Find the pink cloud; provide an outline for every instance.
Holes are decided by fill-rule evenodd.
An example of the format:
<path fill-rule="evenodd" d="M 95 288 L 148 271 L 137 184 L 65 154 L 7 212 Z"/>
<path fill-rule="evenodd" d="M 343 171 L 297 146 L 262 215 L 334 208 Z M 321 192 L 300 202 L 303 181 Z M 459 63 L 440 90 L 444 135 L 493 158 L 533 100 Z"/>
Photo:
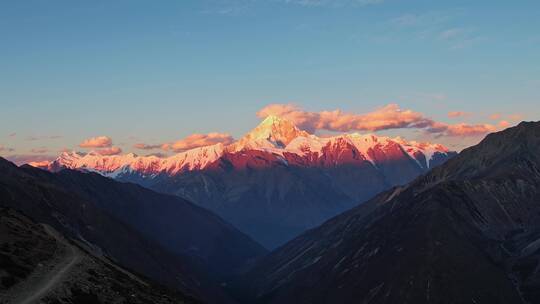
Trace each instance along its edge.
<path fill-rule="evenodd" d="M 14 133 L 9 134 L 9 137 L 15 137 L 16 135 L 15 131 Z"/>
<path fill-rule="evenodd" d="M 112 145 L 112 140 L 110 137 L 104 136 L 99 136 L 97 137 L 89 138 L 85 140 L 81 143 L 80 142 L 79 147 L 84 148 L 102 148 L 111 147 Z"/>
<path fill-rule="evenodd" d="M 142 143 L 136 143 L 133 147 L 137 149 L 145 150 L 149 150 L 158 149 L 162 147 L 164 145 L 160 144 L 154 145 Z"/>
<path fill-rule="evenodd" d="M 499 120 L 502 116 L 502 115 L 498 113 L 493 113 L 495 114 L 491 114 L 489 117 L 490 119 L 495 120 Z"/>
<path fill-rule="evenodd" d="M 470 113 L 465 112 L 461 111 L 450 111 L 452 112 L 448 112 L 448 114 L 447 114 L 449 118 L 454 118 L 465 117 L 470 116 Z"/>
<path fill-rule="evenodd" d="M 262 118 L 271 115 L 282 117 L 292 121 L 299 127 L 309 132 L 314 132 L 318 130 L 339 131 L 343 132 L 356 131 L 376 131 L 407 128 L 412 129 L 418 129 L 439 136 L 474 136 L 484 134 L 496 130 L 495 126 L 487 124 L 479 124 L 473 125 L 461 123 L 462 124 L 449 124 L 435 121 L 421 113 L 410 110 L 403 110 L 396 104 L 389 104 L 368 113 L 362 114 L 345 113 L 340 110 L 315 112 L 309 112 L 301 109 L 294 105 L 288 104 L 272 104 L 265 107 L 256 114 Z"/>
<path fill-rule="evenodd" d="M 10 155 L 12 156 L 7 156 L 6 159 L 16 164 L 16 165 L 20 165 L 32 163 L 50 161 L 54 160 L 57 156 L 49 155 Z"/>
<path fill-rule="evenodd" d="M 507 116 L 508 120 L 515 121 L 519 121 L 523 120 L 523 115 L 521 114 L 511 114 Z"/>
<path fill-rule="evenodd" d="M 502 119 L 508 121 L 514 121 L 514 122 L 523 120 L 523 115 L 521 114 L 505 114 L 505 115 L 498 113 L 494 113 L 489 116 L 490 119 L 494 120 L 498 120 Z"/>
<path fill-rule="evenodd" d="M 122 153 L 122 149 L 118 147 L 112 147 L 108 148 L 100 149 L 96 150 L 97 153 L 104 156 L 114 155 L 118 155 L 118 154 Z"/>
<path fill-rule="evenodd" d="M 207 146 L 216 144 L 221 143 L 225 145 L 230 144 L 234 141 L 233 137 L 231 135 L 222 133 L 211 133 L 207 134 L 193 134 L 173 143 L 167 144 L 162 145 L 162 149 L 166 150 L 171 150 L 175 152 L 180 152 L 199 147 Z"/>
<path fill-rule="evenodd" d="M 510 126 L 510 123 L 509 122 L 505 120 L 501 120 L 498 124 L 500 127 L 505 128 Z"/>
<path fill-rule="evenodd" d="M 433 132 L 435 133 L 439 133 L 444 136 L 474 136 L 483 135 L 487 133 L 493 132 L 497 130 L 495 126 L 488 124 L 479 124 L 473 125 L 462 123 L 452 125 L 444 124 L 442 128 L 444 130 L 441 132 Z"/>
<path fill-rule="evenodd" d="M 345 113 L 340 110 L 316 112 L 310 112 L 304 111 L 293 105 L 272 104 L 260 110 L 257 114 L 261 118 L 270 115 L 274 115 L 286 118 L 296 123 L 301 128 L 313 132 L 316 130 L 323 129 L 333 131 L 348 131 L 352 130 L 375 131 L 390 129 L 407 128 L 421 128 L 430 125 L 430 120 L 426 118 L 420 113 L 409 110 L 401 110 L 397 104 L 390 104 L 383 107 L 379 108 L 372 112 L 364 114 L 359 114 Z"/>

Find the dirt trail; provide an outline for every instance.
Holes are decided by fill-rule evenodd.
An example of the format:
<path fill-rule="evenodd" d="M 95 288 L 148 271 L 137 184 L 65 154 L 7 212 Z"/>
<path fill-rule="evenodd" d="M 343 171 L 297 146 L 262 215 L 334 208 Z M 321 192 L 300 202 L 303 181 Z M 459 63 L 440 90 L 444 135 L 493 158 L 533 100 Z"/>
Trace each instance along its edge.
<path fill-rule="evenodd" d="M 10 300 L 8 303 L 19 304 L 29 304 L 36 303 L 56 286 L 64 280 L 72 268 L 80 261 L 82 256 L 80 251 L 69 243 L 53 229 L 51 227 L 44 225 L 46 232 L 57 240 L 61 244 L 65 246 L 66 252 L 61 256 L 56 256 L 54 261 L 50 263 L 51 269 L 37 269 L 21 286 L 17 286 L 11 293 Z"/>

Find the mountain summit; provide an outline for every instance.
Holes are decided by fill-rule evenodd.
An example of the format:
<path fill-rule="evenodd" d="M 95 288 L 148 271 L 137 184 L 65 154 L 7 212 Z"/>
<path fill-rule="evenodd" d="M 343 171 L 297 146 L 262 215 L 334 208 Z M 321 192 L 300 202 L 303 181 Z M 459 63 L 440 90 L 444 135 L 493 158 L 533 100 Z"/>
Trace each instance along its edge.
<path fill-rule="evenodd" d="M 301 130 L 292 122 L 286 119 L 278 117 L 279 116 L 270 115 L 263 120 L 258 126 L 247 134 L 235 144 L 233 146 L 232 150 L 235 151 L 246 149 L 275 148 L 284 148 L 293 140 L 298 137 L 306 137 L 310 135 L 306 132 Z"/>

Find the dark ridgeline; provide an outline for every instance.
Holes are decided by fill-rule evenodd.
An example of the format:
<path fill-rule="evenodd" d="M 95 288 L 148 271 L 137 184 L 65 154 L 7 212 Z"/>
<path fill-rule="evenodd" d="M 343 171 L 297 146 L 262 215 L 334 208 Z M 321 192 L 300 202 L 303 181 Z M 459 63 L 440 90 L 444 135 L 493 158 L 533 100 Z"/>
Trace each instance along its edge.
<path fill-rule="evenodd" d="M 27 166 L 18 167 L 0 157 L 0 206 L 16 209 L 40 223 L 47 223 L 68 237 L 86 244 L 92 248 L 93 254 L 107 256 L 121 265 L 184 293 L 209 302 L 224 303 L 230 301 L 219 285 L 224 278 L 234 274 L 247 262 L 265 253 L 262 247 L 215 215 L 178 197 L 155 193 L 137 185 L 117 182 L 93 173 L 84 173 L 68 170 L 52 173 Z"/>
<path fill-rule="evenodd" d="M 392 189 L 300 236 L 274 251 L 255 265 L 235 288 L 248 303 L 540 303 L 540 122 L 524 122 L 515 127 L 489 135 L 478 145 L 462 151 L 458 156 L 405 186 Z"/>

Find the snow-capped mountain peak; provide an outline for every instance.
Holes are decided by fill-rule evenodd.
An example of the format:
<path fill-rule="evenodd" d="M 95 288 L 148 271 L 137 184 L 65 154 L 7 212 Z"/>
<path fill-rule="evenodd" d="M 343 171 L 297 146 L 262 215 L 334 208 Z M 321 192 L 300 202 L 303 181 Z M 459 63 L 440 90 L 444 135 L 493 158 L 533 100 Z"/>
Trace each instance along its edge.
<path fill-rule="evenodd" d="M 310 135 L 306 132 L 301 130 L 292 122 L 286 119 L 271 115 L 263 120 L 257 127 L 248 133 L 236 143 L 232 145 L 232 151 L 239 151 L 245 149 L 264 149 L 283 148 L 289 144 L 293 140 L 298 137 L 306 137 Z"/>

